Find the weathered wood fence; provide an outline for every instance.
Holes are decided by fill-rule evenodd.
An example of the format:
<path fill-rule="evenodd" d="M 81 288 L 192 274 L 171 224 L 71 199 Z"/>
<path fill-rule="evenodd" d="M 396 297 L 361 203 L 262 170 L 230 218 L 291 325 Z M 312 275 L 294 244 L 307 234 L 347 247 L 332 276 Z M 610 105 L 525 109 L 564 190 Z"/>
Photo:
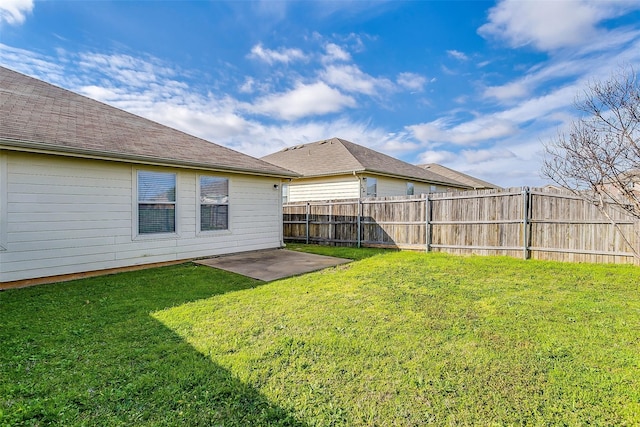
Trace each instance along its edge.
<path fill-rule="evenodd" d="M 580 262 L 633 263 L 640 264 L 634 254 L 640 251 L 640 223 L 622 210 L 607 205 L 605 215 L 595 206 L 574 195 L 556 190 L 523 187 L 500 190 L 486 190 L 452 193 L 435 193 L 413 196 L 291 203 L 283 206 L 284 234 L 285 241 L 351 246 L 381 247 L 446 252 L 459 254 L 504 255 L 515 257 Z"/>

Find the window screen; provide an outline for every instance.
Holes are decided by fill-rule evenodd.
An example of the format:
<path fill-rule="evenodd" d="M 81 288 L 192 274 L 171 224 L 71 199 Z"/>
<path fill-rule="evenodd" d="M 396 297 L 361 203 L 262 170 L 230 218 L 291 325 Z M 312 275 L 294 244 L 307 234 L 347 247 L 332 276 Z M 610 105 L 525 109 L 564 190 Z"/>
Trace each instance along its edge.
<path fill-rule="evenodd" d="M 369 197 L 376 197 L 377 195 L 377 179 L 375 178 L 366 178 L 366 195 Z"/>
<path fill-rule="evenodd" d="M 209 176 L 200 176 L 200 231 L 223 230 L 228 230 L 228 206 L 229 202 L 228 179 L 219 177 Z"/>
<path fill-rule="evenodd" d="M 174 233 L 176 229 L 176 175 L 171 173 L 166 173 L 142 171 L 138 171 L 138 234 L 167 233 Z"/>
<path fill-rule="evenodd" d="M 410 182 L 407 182 L 406 193 L 406 195 L 414 195 L 415 192 L 414 183 Z"/>

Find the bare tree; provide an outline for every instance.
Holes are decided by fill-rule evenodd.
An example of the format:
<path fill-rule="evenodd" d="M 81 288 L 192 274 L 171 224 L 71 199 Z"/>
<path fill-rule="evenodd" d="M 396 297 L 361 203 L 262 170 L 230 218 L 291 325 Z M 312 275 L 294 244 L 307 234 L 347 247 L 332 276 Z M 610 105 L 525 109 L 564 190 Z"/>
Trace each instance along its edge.
<path fill-rule="evenodd" d="M 638 251 L 630 242 L 631 236 L 627 236 L 610 216 L 607 207 L 620 208 L 640 220 L 640 86 L 638 76 L 631 67 L 620 69 L 606 81 L 590 83 L 582 95 L 575 102 L 575 106 L 582 116 L 573 122 L 567 134 L 561 133 L 556 138 L 545 145 L 546 154 L 542 171 L 543 175 L 565 188 L 596 205 L 617 229 L 632 249 L 636 257 L 640 258 Z"/>

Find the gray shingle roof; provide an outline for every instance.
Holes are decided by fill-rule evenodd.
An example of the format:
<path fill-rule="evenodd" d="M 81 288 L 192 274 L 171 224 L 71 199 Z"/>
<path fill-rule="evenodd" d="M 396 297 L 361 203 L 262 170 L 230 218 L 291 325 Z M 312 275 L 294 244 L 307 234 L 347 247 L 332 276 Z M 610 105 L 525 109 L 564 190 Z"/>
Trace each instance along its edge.
<path fill-rule="evenodd" d="M 476 189 L 499 189 L 501 187 L 455 170 L 446 167 L 435 163 L 419 165 L 418 166 L 427 170 L 460 182 Z"/>
<path fill-rule="evenodd" d="M 463 188 L 468 188 L 469 186 L 453 179 L 448 178 L 365 147 L 339 138 L 330 139 L 292 147 L 280 151 L 266 156 L 261 159 L 273 164 L 296 172 L 306 177 L 313 177 L 344 174 L 355 172 L 366 172 L 397 177 L 416 181 L 440 184 Z"/>
<path fill-rule="evenodd" d="M 297 175 L 292 172 L 263 161 L 121 110 L 31 77 L 0 67 L 0 146 L 24 150 L 36 150 L 76 156 L 83 156 L 137 162 L 225 171 L 233 171 L 251 174 L 287 177 Z"/>

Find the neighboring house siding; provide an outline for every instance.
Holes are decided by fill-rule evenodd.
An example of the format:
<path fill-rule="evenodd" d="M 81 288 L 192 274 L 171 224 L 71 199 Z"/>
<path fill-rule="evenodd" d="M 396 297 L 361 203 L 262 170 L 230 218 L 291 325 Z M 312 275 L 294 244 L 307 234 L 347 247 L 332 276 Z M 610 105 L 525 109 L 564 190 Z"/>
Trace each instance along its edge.
<path fill-rule="evenodd" d="M 304 178 L 293 180 L 289 185 L 289 202 L 323 200 L 331 200 L 355 198 L 360 198 L 360 179 L 352 175 L 347 176 L 323 178 L 319 179 L 304 179 Z"/>
<path fill-rule="evenodd" d="M 377 192 L 376 197 L 401 196 L 406 195 L 407 183 L 411 181 L 414 185 L 414 195 L 433 192 L 456 191 L 449 187 L 433 185 L 404 179 L 393 178 L 376 175 L 363 175 L 359 176 L 345 175 L 337 177 L 305 178 L 295 179 L 288 183 L 288 202 L 333 200 L 350 199 L 362 197 L 366 197 L 366 190 L 364 186 L 364 178 L 372 178 L 376 179 Z"/>
<path fill-rule="evenodd" d="M 437 192 L 456 191 L 457 189 L 450 187 L 422 183 L 406 179 L 402 179 L 383 177 L 377 176 L 378 181 L 377 188 L 378 186 L 377 197 L 401 196 L 406 195 L 407 185 L 408 181 L 414 183 L 414 195 L 418 195 L 431 192 Z M 372 174 L 371 177 L 375 177 Z"/>
<path fill-rule="evenodd" d="M 6 214 L 0 225 L 0 236 L 6 229 L 5 250 L 0 252 L 0 282 L 90 271 L 245 251 L 280 247 L 281 208 L 279 191 L 273 189 L 280 179 L 244 175 L 222 174 L 175 168 L 158 168 L 95 160 L 72 159 L 64 157 L 8 152 L 4 161 L 0 158 L 0 186 L 6 185 L 6 198 L 1 201 L 0 212 L 6 208 Z M 169 235 L 137 235 L 136 195 L 135 176 L 136 170 L 150 170 L 177 173 L 176 233 Z M 199 232 L 196 213 L 200 202 L 196 199 L 198 174 L 221 175 L 229 179 L 229 230 Z"/>
<path fill-rule="evenodd" d="M 418 195 L 426 193 L 432 192 L 432 187 L 434 187 L 433 185 L 422 183 L 414 182 L 414 195 Z"/>
<path fill-rule="evenodd" d="M 406 195 L 407 180 L 398 179 L 382 177 L 378 177 L 378 186 L 377 197 L 399 196 Z"/>

